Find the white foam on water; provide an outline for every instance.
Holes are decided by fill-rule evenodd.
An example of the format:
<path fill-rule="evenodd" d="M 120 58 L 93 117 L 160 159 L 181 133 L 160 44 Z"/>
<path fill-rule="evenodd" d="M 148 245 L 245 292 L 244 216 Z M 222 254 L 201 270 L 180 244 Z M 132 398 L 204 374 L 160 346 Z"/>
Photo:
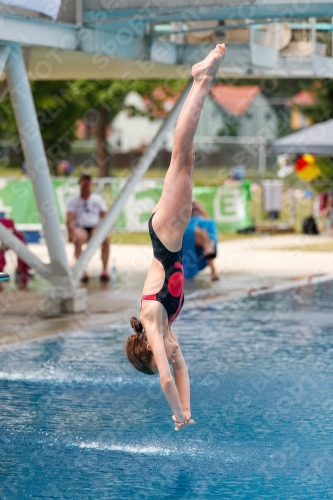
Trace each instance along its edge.
<path fill-rule="evenodd" d="M 226 453 L 224 450 L 208 450 L 205 448 L 200 449 L 195 446 L 182 446 L 181 448 L 175 447 L 174 449 L 161 447 L 152 445 L 148 446 L 140 445 L 120 445 L 99 443 L 95 441 L 90 442 L 72 443 L 67 446 L 90 450 L 107 451 L 112 451 L 133 454 L 162 455 L 171 455 L 171 454 L 188 456 L 199 458 L 199 457 L 211 460 L 218 457 L 221 462 L 228 463 L 240 462 L 248 459 L 243 454 L 238 456 L 233 452 Z"/>
<path fill-rule="evenodd" d="M 61 383 L 74 383 L 94 385 L 102 384 L 113 385 L 115 384 L 130 385 L 134 384 L 131 378 L 123 375 L 108 375 L 103 377 L 93 376 L 89 376 L 85 374 L 74 374 L 69 372 L 51 369 L 49 370 L 45 369 L 40 371 L 28 371 L 24 373 L 20 372 L 8 372 L 0 371 L 0 380 L 42 383 L 50 382 L 58 384 Z"/>
<path fill-rule="evenodd" d="M 89 450 L 103 451 L 107 451 L 125 453 L 130 455 L 135 454 L 155 455 L 164 456 L 175 455 L 187 457 L 194 457 L 198 459 L 203 458 L 206 460 L 218 460 L 223 463 L 232 463 L 247 462 L 253 459 L 245 453 L 237 454 L 234 450 L 216 449 L 211 450 L 206 447 L 198 447 L 187 444 L 179 446 L 175 445 L 173 448 L 169 448 L 156 445 L 151 445 L 147 446 L 138 444 L 139 445 L 131 445 L 111 444 L 101 443 L 97 441 L 85 442 L 76 441 L 78 442 L 67 442 L 67 444 L 63 443 L 66 448 L 77 448 Z M 55 444 L 59 444 L 58 438 L 52 442 L 39 439 L 35 441 L 38 444 L 46 444 L 51 447 Z"/>
<path fill-rule="evenodd" d="M 29 382 L 54 382 L 58 383 L 67 382 L 92 382 L 96 381 L 92 378 L 86 377 L 76 377 L 69 373 L 51 370 L 36 371 L 32 372 L 27 371 L 26 373 L 16 372 L 12 372 L 12 373 L 0 371 L 0 380 L 16 381 Z"/>
<path fill-rule="evenodd" d="M 105 450 L 122 452 L 131 454 L 135 453 L 140 454 L 156 454 L 167 455 L 173 452 L 171 449 L 156 447 L 158 446 L 142 446 L 138 445 L 134 446 L 128 445 L 111 445 L 101 444 L 97 442 L 93 442 L 87 443 L 82 442 L 82 443 L 70 445 L 73 446 L 77 446 L 81 448 L 90 449 L 94 449 L 103 451 Z"/>
<path fill-rule="evenodd" d="M 1 371 L 0 374 L 0 380 L 12 381 L 33 382 L 44 382 L 53 380 L 54 378 L 53 374 L 48 374 L 37 372 L 28 372 L 24 373 L 18 372 L 5 372 Z M 58 381 L 62 382 L 65 381 L 63 377 L 59 377 Z"/>

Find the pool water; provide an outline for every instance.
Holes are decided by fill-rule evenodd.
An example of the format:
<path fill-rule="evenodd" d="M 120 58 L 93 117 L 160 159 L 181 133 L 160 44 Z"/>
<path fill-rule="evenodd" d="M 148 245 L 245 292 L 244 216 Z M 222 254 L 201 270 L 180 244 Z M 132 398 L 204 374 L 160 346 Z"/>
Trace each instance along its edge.
<path fill-rule="evenodd" d="M 0 351 L 0 499 L 48 498 L 84 499 L 324 499 L 333 497 L 333 329 L 332 313 L 333 283 L 327 283 L 233 302 L 201 302 L 182 313 L 175 326 L 190 373 L 192 394 L 192 412 L 197 424 L 178 433 L 173 430 L 170 411 L 159 386 L 158 377 L 146 376 L 134 371 L 125 359 L 123 347 L 130 328 L 124 324 L 107 326 L 94 330 L 77 331 L 7 346 Z"/>

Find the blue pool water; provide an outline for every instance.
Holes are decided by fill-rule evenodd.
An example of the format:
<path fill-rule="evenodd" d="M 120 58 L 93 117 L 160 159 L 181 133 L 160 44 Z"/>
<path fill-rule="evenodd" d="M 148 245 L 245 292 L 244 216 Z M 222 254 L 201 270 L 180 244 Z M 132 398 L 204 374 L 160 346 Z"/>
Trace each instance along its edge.
<path fill-rule="evenodd" d="M 178 433 L 173 430 L 170 411 L 160 390 L 158 378 L 141 375 L 130 367 L 124 356 L 123 346 L 130 328 L 123 324 L 106 326 L 95 331 L 84 330 L 8 346 L 0 350 L 0 499 L 48 498 L 71 499 L 324 499 L 333 497 L 333 332 L 332 313 L 333 283 L 328 283 L 234 302 L 202 302 L 183 312 L 175 326 L 191 375 L 193 416 L 198 424 Z"/>

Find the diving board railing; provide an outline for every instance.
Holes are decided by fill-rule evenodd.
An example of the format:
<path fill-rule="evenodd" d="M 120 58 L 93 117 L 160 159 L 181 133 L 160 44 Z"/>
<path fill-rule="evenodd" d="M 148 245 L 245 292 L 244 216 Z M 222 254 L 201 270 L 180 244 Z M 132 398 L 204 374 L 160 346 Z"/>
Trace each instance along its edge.
<path fill-rule="evenodd" d="M 288 22 L 277 19 L 265 22 L 257 19 L 241 19 L 220 23 L 196 22 L 185 23 L 181 30 L 172 30 L 172 22 L 168 25 L 156 25 L 153 29 L 150 53 L 153 61 L 168 64 L 181 64 L 194 59 L 193 55 L 200 52 L 200 47 L 212 48 L 216 42 L 226 42 L 228 49 L 223 68 L 227 73 L 233 68 L 235 72 L 238 61 L 239 73 L 243 66 L 243 74 L 260 74 L 268 70 L 272 71 L 271 75 L 291 77 L 293 73 L 298 76 L 302 75 L 306 76 L 332 77 L 333 73 L 332 69 L 333 59 L 333 18 L 329 18 L 326 22 L 317 22 L 316 18 L 306 19 L 300 19 L 295 22 Z M 185 47 L 173 42 L 173 37 L 182 35 Z"/>
<path fill-rule="evenodd" d="M 323 77 L 332 75 L 332 3 L 326 0 L 308 0 L 301 9 L 287 0 L 273 0 L 266 2 L 251 0 L 219 1 L 201 0 L 199 10 L 186 0 L 173 0 L 164 5 L 152 0 L 124 0 L 120 2 L 105 0 L 62 0 L 57 19 L 52 20 L 44 14 L 25 8 L 0 4 L 0 41 L 22 43 L 26 47 L 51 47 L 69 52 L 79 51 L 83 65 L 82 54 L 89 53 L 102 54 L 110 58 L 109 65 L 118 58 L 131 59 L 139 63 L 148 61 L 173 66 L 173 77 L 177 77 L 177 65 L 193 65 L 218 42 L 227 42 L 228 50 L 220 75 L 251 75 L 277 77 Z M 83 78 L 76 73 L 70 62 L 66 68 L 69 78 Z M 34 79 L 43 79 L 43 75 L 33 75 Z M 28 5 L 30 0 L 26 0 L 21 4 Z M 38 0 L 31 0 L 37 6 Z M 156 77 L 153 72 L 147 76 Z M 87 75 L 92 75 L 88 68 Z"/>

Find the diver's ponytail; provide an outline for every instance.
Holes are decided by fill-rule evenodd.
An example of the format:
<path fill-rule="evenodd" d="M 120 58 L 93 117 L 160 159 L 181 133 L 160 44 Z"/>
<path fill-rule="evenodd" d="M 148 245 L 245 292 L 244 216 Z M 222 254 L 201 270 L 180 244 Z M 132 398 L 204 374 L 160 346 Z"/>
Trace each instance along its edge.
<path fill-rule="evenodd" d="M 140 320 L 139 321 L 136 317 L 132 317 L 130 320 L 131 327 L 133 328 L 135 332 L 139 334 L 144 332 L 144 329 L 142 324 Z"/>

